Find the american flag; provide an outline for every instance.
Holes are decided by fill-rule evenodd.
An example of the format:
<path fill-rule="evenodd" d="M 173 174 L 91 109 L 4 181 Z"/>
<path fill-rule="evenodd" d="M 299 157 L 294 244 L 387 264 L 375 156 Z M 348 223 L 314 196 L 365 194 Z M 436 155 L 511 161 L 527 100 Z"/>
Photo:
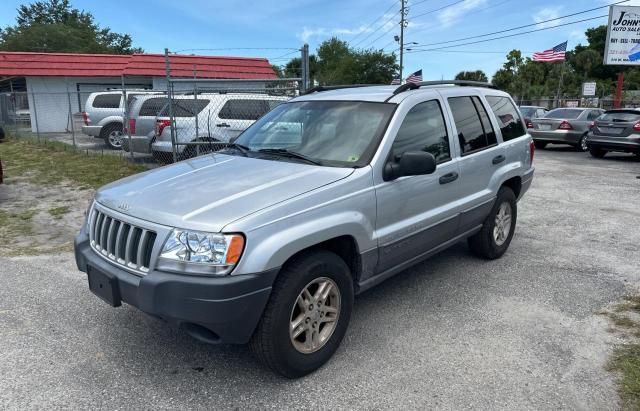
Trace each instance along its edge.
<path fill-rule="evenodd" d="M 401 83 L 401 79 L 398 77 L 394 77 L 390 84 L 393 85 L 400 85 Z"/>
<path fill-rule="evenodd" d="M 423 81 L 422 73 L 422 69 L 419 70 L 409 75 L 406 79 L 406 83 L 418 83 Z"/>
<path fill-rule="evenodd" d="M 557 45 L 551 49 L 540 52 L 533 53 L 533 61 L 547 62 L 564 61 L 565 59 L 565 54 L 567 46 L 567 41 Z"/>

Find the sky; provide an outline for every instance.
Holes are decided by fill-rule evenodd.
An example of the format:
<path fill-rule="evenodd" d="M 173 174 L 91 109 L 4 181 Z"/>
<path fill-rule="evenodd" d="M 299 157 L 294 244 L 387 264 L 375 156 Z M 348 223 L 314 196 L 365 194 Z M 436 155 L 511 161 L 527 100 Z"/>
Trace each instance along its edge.
<path fill-rule="evenodd" d="M 164 49 L 187 54 L 264 57 L 269 58 L 273 64 L 284 65 L 290 57 L 299 56 L 299 49 L 306 41 L 312 54 L 320 43 L 334 35 L 358 48 L 376 48 L 391 52 L 399 47 L 393 37 L 399 33 L 399 16 L 400 0 L 302 0 L 292 1 L 146 0 L 71 0 L 72 6 L 92 13 L 100 25 L 132 36 L 135 44 L 150 53 L 162 53 Z M 579 43 L 586 44 L 584 33 L 587 28 L 606 23 L 607 19 L 603 18 L 562 26 L 571 22 L 608 14 L 607 7 L 590 12 L 545 23 L 540 22 L 616 2 L 621 0 L 408 0 L 407 27 L 405 31 L 405 47 L 428 49 L 446 47 L 456 43 L 441 43 L 530 24 L 535 25 L 520 30 L 548 29 L 524 35 L 439 50 L 405 53 L 404 75 L 422 68 L 424 80 L 446 79 L 463 70 L 482 70 L 490 77 L 500 68 L 508 51 L 515 48 L 520 49 L 524 56 L 547 49 L 567 40 L 569 50 Z M 0 27 L 15 24 L 16 8 L 24 1 L 2 0 L 0 4 Z M 504 33 L 465 41 L 470 42 L 519 32 L 512 31 Z M 640 0 L 629 0 L 625 5 L 640 5 Z"/>

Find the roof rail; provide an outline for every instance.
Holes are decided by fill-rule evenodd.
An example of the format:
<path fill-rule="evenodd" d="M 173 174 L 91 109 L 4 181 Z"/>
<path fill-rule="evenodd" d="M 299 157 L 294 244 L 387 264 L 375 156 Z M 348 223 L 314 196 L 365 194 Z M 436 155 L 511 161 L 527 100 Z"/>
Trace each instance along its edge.
<path fill-rule="evenodd" d="M 355 84 L 351 85 L 344 85 L 322 86 L 317 86 L 309 89 L 305 91 L 302 95 L 313 94 L 311 93 L 319 92 L 336 90 L 348 88 L 357 88 L 362 87 L 377 86 L 374 84 Z M 378 87 L 381 84 L 377 84 Z"/>
<path fill-rule="evenodd" d="M 393 95 L 409 90 L 417 89 L 423 86 L 446 85 L 470 86 L 473 87 L 483 87 L 488 88 L 497 89 L 497 87 L 491 83 L 467 80 L 441 80 L 439 81 L 426 81 L 415 83 L 406 83 L 400 86 L 394 90 Z"/>

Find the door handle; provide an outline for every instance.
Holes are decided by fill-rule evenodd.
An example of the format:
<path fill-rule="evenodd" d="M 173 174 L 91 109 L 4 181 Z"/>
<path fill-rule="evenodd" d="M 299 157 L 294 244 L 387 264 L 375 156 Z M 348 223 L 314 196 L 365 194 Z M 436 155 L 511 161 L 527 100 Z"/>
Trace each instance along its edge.
<path fill-rule="evenodd" d="M 220 123 L 216 124 L 216 127 L 230 127 L 230 125 L 226 123 Z"/>
<path fill-rule="evenodd" d="M 458 173 L 454 172 L 451 172 L 444 175 L 439 178 L 439 183 L 442 184 L 446 184 L 455 181 L 458 177 L 459 176 Z"/>
<path fill-rule="evenodd" d="M 492 164 L 496 165 L 502 162 L 506 159 L 504 155 L 499 155 L 495 157 L 494 157 L 492 161 Z"/>

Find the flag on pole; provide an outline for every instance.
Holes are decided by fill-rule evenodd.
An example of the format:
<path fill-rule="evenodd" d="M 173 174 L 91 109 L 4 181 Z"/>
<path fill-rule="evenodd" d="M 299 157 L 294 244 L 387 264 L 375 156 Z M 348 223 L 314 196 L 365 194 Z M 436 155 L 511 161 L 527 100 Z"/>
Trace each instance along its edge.
<path fill-rule="evenodd" d="M 535 52 L 533 55 L 533 61 L 548 62 L 565 61 L 565 54 L 567 46 L 567 41 L 564 42 L 557 45 L 551 49 L 540 52 Z"/>
<path fill-rule="evenodd" d="M 391 83 L 389 84 L 394 85 L 400 85 L 401 83 L 401 79 L 398 77 L 394 77 Z"/>
<path fill-rule="evenodd" d="M 409 75 L 406 79 L 406 83 L 418 83 L 423 81 L 422 73 L 422 69 L 419 70 Z"/>

